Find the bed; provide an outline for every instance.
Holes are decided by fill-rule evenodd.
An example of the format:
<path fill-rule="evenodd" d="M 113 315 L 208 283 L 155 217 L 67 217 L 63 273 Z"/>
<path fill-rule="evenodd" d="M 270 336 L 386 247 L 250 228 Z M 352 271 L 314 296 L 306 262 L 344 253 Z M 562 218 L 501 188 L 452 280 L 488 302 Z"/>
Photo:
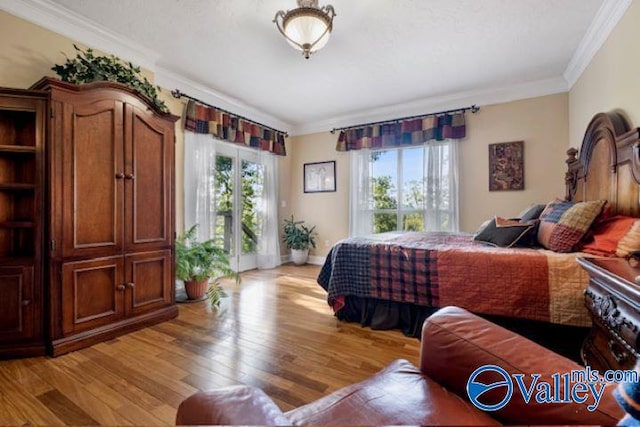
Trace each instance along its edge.
<path fill-rule="evenodd" d="M 590 322 L 584 303 L 583 293 L 589 278 L 576 261 L 576 256 L 594 256 L 578 252 L 559 253 L 544 249 L 491 247 L 474 241 L 471 235 L 436 233 L 389 233 L 380 235 L 341 240 L 330 250 L 317 281 L 328 292 L 328 302 L 339 319 L 358 322 L 376 329 L 400 328 L 408 335 L 418 336 L 423 319 L 442 306 L 457 305 L 494 320 L 501 319 L 506 327 L 517 325 L 514 330 L 530 329 L 534 335 L 541 324 L 547 336 L 550 329 L 557 325 L 562 335 L 582 338 Z M 640 217 L 640 141 L 638 129 L 631 129 L 623 116 L 617 112 L 596 114 L 587 128 L 580 151 L 573 148 L 568 150 L 565 200 L 576 202 L 607 200 L 609 215 Z"/>

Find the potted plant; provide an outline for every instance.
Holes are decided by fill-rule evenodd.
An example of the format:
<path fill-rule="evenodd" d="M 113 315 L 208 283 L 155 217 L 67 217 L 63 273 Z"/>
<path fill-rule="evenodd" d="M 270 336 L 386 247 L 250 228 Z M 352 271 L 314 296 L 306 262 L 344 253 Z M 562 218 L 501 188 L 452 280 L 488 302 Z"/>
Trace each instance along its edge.
<path fill-rule="evenodd" d="M 159 97 L 160 86 L 154 86 L 147 78 L 142 75 L 140 67 L 134 65 L 130 62 L 125 62 L 113 55 L 107 56 L 95 55 L 92 49 L 83 50 L 74 44 L 77 56 L 71 59 L 69 57 L 63 65 L 56 64 L 52 69 L 59 76 L 62 81 L 78 84 L 89 83 L 96 81 L 108 81 L 121 83 L 127 85 L 148 98 L 163 112 L 169 112 L 168 107 Z"/>
<path fill-rule="evenodd" d="M 317 233 L 314 232 L 315 226 L 309 228 L 304 225 L 304 221 L 295 221 L 293 214 L 290 219 L 284 219 L 284 231 L 283 238 L 286 245 L 291 250 L 292 260 L 296 265 L 301 265 L 306 263 L 310 247 L 316 248 L 314 237 Z"/>
<path fill-rule="evenodd" d="M 239 275 L 230 267 L 229 254 L 221 247 L 216 245 L 212 239 L 202 242 L 198 242 L 196 236 L 197 225 L 194 225 L 183 235 L 176 239 L 176 277 L 184 281 L 186 294 L 190 300 L 203 299 L 205 292 L 213 308 L 219 307 L 221 299 L 226 296 L 219 279 L 225 276 L 232 276 L 239 282 Z"/>

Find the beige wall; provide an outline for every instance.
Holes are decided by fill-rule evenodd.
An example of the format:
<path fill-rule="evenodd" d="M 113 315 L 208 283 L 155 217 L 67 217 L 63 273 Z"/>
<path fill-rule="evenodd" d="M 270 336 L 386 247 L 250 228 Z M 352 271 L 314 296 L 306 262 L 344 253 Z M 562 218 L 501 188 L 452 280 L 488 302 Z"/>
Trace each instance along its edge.
<path fill-rule="evenodd" d="M 467 114 L 467 139 L 460 142 L 460 231 L 473 232 L 485 220 L 495 215 L 508 217 L 513 216 L 532 203 L 545 203 L 556 197 L 564 197 L 564 184 L 565 164 L 568 135 L 568 97 L 566 93 L 517 101 L 509 103 L 483 106 L 478 114 Z M 488 192 L 488 145 L 493 143 L 515 141 L 523 140 L 525 149 L 525 191 Z"/>
<path fill-rule="evenodd" d="M 532 203 L 538 202 L 543 203 L 564 195 L 565 154 L 568 140 L 568 94 L 559 94 L 502 104 L 483 106 L 479 114 L 467 114 L 467 138 L 460 142 L 460 179 L 461 231 L 472 232 L 485 220 L 495 215 L 513 216 Z M 314 254 L 318 256 L 325 256 L 329 248 L 325 243 L 332 244 L 348 235 L 349 161 L 348 154 L 335 152 L 336 136 L 327 132 L 291 138 L 289 146 L 290 163 L 288 184 L 283 181 L 282 185 L 289 193 L 290 206 L 286 214 L 294 213 L 295 217 L 317 227 L 319 244 Z M 512 141 L 525 140 L 525 191 L 488 192 L 488 144 Z M 304 163 L 337 160 L 337 193 L 304 194 L 302 188 L 302 171 Z"/>
<path fill-rule="evenodd" d="M 65 60 L 65 54 L 70 57 L 75 56 L 74 52 L 73 41 L 67 38 L 35 25 L 0 10 L 0 86 L 19 88 L 27 88 L 44 76 L 56 76 L 51 67 L 55 64 L 62 64 Z"/>
<path fill-rule="evenodd" d="M 317 248 L 310 251 L 311 255 L 324 256 L 335 242 L 348 236 L 349 213 L 348 209 L 349 187 L 349 155 L 345 153 L 340 153 L 335 150 L 337 136 L 327 132 L 293 137 L 288 141 L 288 157 L 290 157 L 288 175 L 288 180 L 281 180 L 281 188 L 289 193 L 288 209 L 282 213 L 288 216 L 293 214 L 296 220 L 304 220 L 306 225 L 311 226 L 315 225 L 318 233 L 317 239 Z M 303 193 L 303 163 L 330 161 L 336 161 L 336 192 L 324 193 Z"/>
<path fill-rule="evenodd" d="M 632 127 L 640 127 L 640 52 L 638 48 L 640 44 L 640 0 L 635 0 L 602 47 L 595 56 L 585 71 L 570 91 L 569 103 L 570 121 L 570 146 L 579 147 L 582 141 L 586 127 L 593 116 L 597 113 L 618 110 L 625 114 L 629 120 Z"/>

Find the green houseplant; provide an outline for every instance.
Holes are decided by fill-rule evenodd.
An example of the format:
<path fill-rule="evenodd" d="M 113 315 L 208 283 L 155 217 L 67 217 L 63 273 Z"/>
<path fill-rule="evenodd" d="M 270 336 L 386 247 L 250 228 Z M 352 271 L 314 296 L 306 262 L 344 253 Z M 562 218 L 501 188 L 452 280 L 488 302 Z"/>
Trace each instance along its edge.
<path fill-rule="evenodd" d="M 140 67 L 134 65 L 130 62 L 125 62 L 115 56 L 95 56 L 92 49 L 83 50 L 74 44 L 77 54 L 76 58 L 68 58 L 63 66 L 57 64 L 51 69 L 64 81 L 76 84 L 90 83 L 96 81 L 108 81 L 122 83 L 127 85 L 148 98 L 163 112 L 169 111 L 165 103 L 159 99 L 158 91 L 161 87 L 152 85 L 146 77 L 142 76 Z"/>
<path fill-rule="evenodd" d="M 230 267 L 229 255 L 223 248 L 216 245 L 212 239 L 202 242 L 198 242 L 196 237 L 197 225 L 193 225 L 187 232 L 176 239 L 176 277 L 184 281 L 188 298 L 192 300 L 203 298 L 205 292 L 213 308 L 219 307 L 221 300 L 226 294 L 220 284 L 220 278 L 226 276 L 233 276 L 239 283 L 239 275 Z"/>
<path fill-rule="evenodd" d="M 290 219 L 284 219 L 283 238 L 286 245 L 291 250 L 292 256 L 292 261 L 297 265 L 305 264 L 308 257 L 309 248 L 316 248 L 315 237 L 315 226 L 309 228 L 304 225 L 304 221 L 295 221 L 293 214 Z"/>

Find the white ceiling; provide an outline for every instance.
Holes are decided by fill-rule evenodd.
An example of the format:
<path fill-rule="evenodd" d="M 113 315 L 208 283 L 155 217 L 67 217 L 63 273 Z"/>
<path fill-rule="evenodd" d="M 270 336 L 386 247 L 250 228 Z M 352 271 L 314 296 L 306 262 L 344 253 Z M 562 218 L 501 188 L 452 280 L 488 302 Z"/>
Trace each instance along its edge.
<path fill-rule="evenodd" d="M 414 111 L 428 105 L 449 104 L 470 94 L 486 93 L 508 87 L 545 87 L 547 92 L 567 91 L 568 85 L 563 75 L 588 31 L 608 0 L 320 0 L 320 5 L 333 4 L 337 14 L 331 39 L 325 48 L 307 60 L 289 46 L 271 21 L 278 10 L 295 8 L 295 0 L 38 0 L 80 15 L 85 22 L 103 32 L 115 34 L 141 48 L 154 60 L 158 80 L 161 84 L 185 82 L 223 100 L 228 105 L 244 106 L 269 122 L 285 126 L 288 130 L 324 128 L 359 122 L 405 112 L 426 113 L 432 110 Z M 189 94 L 189 87 L 178 87 Z"/>

